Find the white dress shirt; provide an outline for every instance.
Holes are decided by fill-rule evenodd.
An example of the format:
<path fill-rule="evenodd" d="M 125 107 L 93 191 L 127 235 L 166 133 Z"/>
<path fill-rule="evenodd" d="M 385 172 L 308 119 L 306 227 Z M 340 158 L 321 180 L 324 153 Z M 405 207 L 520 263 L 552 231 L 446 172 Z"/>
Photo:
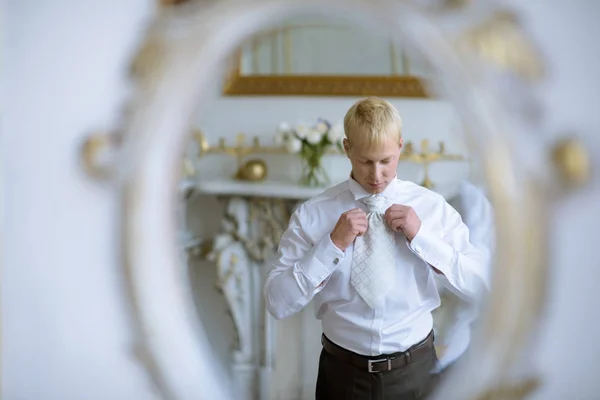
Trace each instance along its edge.
<path fill-rule="evenodd" d="M 343 252 L 332 243 L 330 235 L 341 214 L 353 208 L 367 209 L 360 199 L 369 195 L 357 182 L 350 178 L 302 204 L 292 215 L 287 229 L 282 236 L 276 258 L 265 282 L 264 292 L 268 311 L 277 319 L 285 318 L 299 311 L 314 298 L 317 318 L 321 320 L 324 334 L 336 344 L 359 354 L 372 356 L 403 351 L 425 338 L 433 327 L 431 312 L 441 304 L 430 264 L 442 272 L 449 284 L 465 297 L 473 297 L 486 287 L 488 281 L 485 269 L 488 255 L 470 244 L 468 229 L 457 212 L 438 194 L 411 182 L 394 179 L 382 193 L 389 205 L 398 204 L 411 206 L 422 221 L 419 231 L 410 244 L 402 233 L 396 233 L 396 271 L 394 288 L 388 292 L 382 306 L 371 309 L 350 284 L 353 244 Z"/>

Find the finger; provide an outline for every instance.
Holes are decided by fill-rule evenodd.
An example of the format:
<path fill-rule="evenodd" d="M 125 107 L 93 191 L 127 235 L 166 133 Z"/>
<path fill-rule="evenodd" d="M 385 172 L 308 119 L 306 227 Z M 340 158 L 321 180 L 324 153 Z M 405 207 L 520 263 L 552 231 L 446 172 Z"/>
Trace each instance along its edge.
<path fill-rule="evenodd" d="M 389 219 L 386 219 L 385 221 L 386 225 L 390 227 L 391 228 L 393 228 L 393 220 Z"/>
<path fill-rule="evenodd" d="M 352 226 L 353 231 L 355 229 L 361 229 L 366 230 L 368 227 L 367 223 L 357 223 Z"/>
<path fill-rule="evenodd" d="M 404 225 L 404 220 L 402 219 L 394 219 L 388 223 L 388 225 L 392 230 L 397 231 Z"/>
<path fill-rule="evenodd" d="M 407 214 L 403 212 L 393 212 L 395 213 L 390 213 L 387 217 L 387 218 L 390 222 L 396 220 L 403 220 L 407 218 Z"/>
<path fill-rule="evenodd" d="M 365 222 L 365 224 L 368 220 L 367 215 L 365 214 L 360 214 L 353 218 L 357 221 Z"/>
<path fill-rule="evenodd" d="M 367 221 L 367 216 L 368 215 L 356 213 L 348 215 L 349 220 L 352 221 Z"/>
<path fill-rule="evenodd" d="M 393 209 L 394 210 L 407 210 L 412 208 L 409 206 L 397 204 Z"/>
<path fill-rule="evenodd" d="M 345 219 L 349 221 L 361 216 L 361 214 L 362 210 L 358 209 L 353 209 L 343 213 L 340 217 L 340 219 Z"/>
<path fill-rule="evenodd" d="M 358 215 L 362 216 L 366 218 L 367 216 L 366 212 L 361 209 L 357 209 L 359 210 L 355 212 L 351 215 Z"/>
<path fill-rule="evenodd" d="M 403 223 L 406 219 L 406 215 L 402 214 L 395 214 L 388 216 L 388 218 L 386 220 L 390 225 L 395 223 L 398 222 Z"/>
<path fill-rule="evenodd" d="M 366 232 L 367 230 L 363 228 L 358 228 L 352 231 L 352 233 L 353 235 L 358 236 L 363 236 Z"/>
<path fill-rule="evenodd" d="M 357 229 L 361 229 L 366 230 L 368 227 L 368 221 L 364 220 L 365 221 L 353 220 L 351 224 L 351 230 Z"/>
<path fill-rule="evenodd" d="M 393 230 L 397 232 L 401 232 L 403 228 L 404 224 L 404 221 L 399 221 L 397 220 L 394 225 Z"/>
<path fill-rule="evenodd" d="M 385 218 L 389 218 L 389 217 L 394 210 L 393 206 L 390 207 L 385 211 L 384 216 Z"/>
<path fill-rule="evenodd" d="M 388 226 L 393 230 L 395 231 L 396 230 L 397 222 L 396 224 L 395 220 L 387 220 L 389 221 L 385 221 L 387 222 L 387 226 Z"/>
<path fill-rule="evenodd" d="M 401 204 L 393 204 L 386 210 L 390 210 L 390 211 L 402 209 L 407 207 L 409 207 Z"/>
<path fill-rule="evenodd" d="M 393 211 L 397 210 L 397 206 L 398 205 L 394 204 L 393 205 L 387 208 L 386 213 L 386 214 Z"/>
<path fill-rule="evenodd" d="M 410 209 L 410 208 L 402 206 L 400 206 L 398 207 L 393 209 L 389 209 L 385 212 L 388 214 L 403 214 L 407 213 Z"/>
<path fill-rule="evenodd" d="M 384 219 L 388 225 L 391 224 L 394 219 L 392 215 L 390 214 L 386 214 L 384 217 Z"/>

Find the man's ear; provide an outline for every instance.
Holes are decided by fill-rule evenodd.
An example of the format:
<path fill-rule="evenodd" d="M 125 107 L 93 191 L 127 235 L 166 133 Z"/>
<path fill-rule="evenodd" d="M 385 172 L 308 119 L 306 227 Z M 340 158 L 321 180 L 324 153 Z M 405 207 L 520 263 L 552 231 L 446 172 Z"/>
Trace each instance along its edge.
<path fill-rule="evenodd" d="M 343 141 L 343 147 L 346 154 L 347 156 L 350 148 L 350 144 L 347 138 L 344 138 Z"/>

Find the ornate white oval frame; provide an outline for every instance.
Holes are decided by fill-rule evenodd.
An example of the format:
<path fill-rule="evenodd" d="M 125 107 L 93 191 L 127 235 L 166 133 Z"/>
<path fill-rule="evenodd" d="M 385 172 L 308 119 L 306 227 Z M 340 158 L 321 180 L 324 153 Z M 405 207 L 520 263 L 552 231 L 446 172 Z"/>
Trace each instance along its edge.
<path fill-rule="evenodd" d="M 188 282 L 180 264 L 176 242 L 175 210 L 181 153 L 193 114 L 206 105 L 208 91 L 228 56 L 242 40 L 270 22 L 302 12 L 313 11 L 325 14 L 344 13 L 373 27 L 398 32 L 415 50 L 426 49 L 422 54 L 437 70 L 439 77 L 434 84 L 435 90 L 452 101 L 468 127 L 469 138 L 484 162 L 491 196 L 497 215 L 497 256 L 493 290 L 481 328 L 475 333 L 470 355 L 454 374 L 468 376 L 469 386 L 461 386 L 461 379 L 447 379 L 436 398 L 465 400 L 491 396 L 515 381 L 508 374 L 526 344 L 535 325 L 544 293 L 546 242 L 544 228 L 547 179 L 543 143 L 528 140 L 533 128 L 523 113 L 515 113 L 513 90 L 504 90 L 504 85 L 510 84 L 521 94 L 528 94 L 529 87 L 515 75 L 515 59 L 496 63 L 477 47 L 477 40 L 457 41 L 464 33 L 491 16 L 496 9 L 492 2 L 485 2 L 488 8 L 468 7 L 463 10 L 427 9 L 417 1 L 329 0 L 271 0 L 237 1 L 223 0 L 209 6 L 192 3 L 159 15 L 150 28 L 140 51 L 132 66 L 134 81 L 134 97 L 129 108 L 121 156 L 119 181 L 122 189 L 122 228 L 123 260 L 138 333 L 138 354 L 165 399 L 232 398 L 230 388 L 213 367 L 215 363 L 202 324 L 196 316 Z M 506 398 L 521 398 L 516 392 Z"/>

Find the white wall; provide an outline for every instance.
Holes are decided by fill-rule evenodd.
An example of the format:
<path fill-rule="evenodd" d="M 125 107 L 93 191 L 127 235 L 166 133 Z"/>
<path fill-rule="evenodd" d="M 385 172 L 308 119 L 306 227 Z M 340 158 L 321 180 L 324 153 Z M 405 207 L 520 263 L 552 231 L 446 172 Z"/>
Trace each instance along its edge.
<path fill-rule="evenodd" d="M 546 303 L 546 318 L 541 330 L 538 354 L 544 386 L 532 397 L 537 400 L 556 399 L 597 399 L 600 392 L 597 367 L 600 356 L 600 345 L 597 339 L 600 334 L 600 321 L 597 317 L 600 306 L 597 283 L 600 279 L 600 263 L 597 251 L 599 243 L 597 229 L 600 224 L 600 177 L 599 173 L 600 147 L 600 73 L 600 47 L 597 42 L 600 37 L 600 2 L 584 0 L 566 2 L 556 1 L 531 0 L 526 2 L 513 2 L 526 13 L 525 22 L 537 39 L 549 61 L 548 80 L 541 88 L 540 95 L 546 110 L 547 125 L 546 134 L 555 137 L 573 133 L 580 137 L 589 151 L 593 167 L 592 183 L 586 188 L 571 196 L 555 209 L 555 218 L 551 219 L 550 233 L 555 246 L 551 247 L 551 273 L 549 277 L 549 297 Z"/>
<path fill-rule="evenodd" d="M 2 294 L 3 312 L 2 378 L 4 399 L 49 399 L 146 400 L 156 398 L 146 373 L 134 357 L 130 315 L 124 289 L 123 273 L 119 261 L 116 215 L 119 205 L 110 186 L 97 183 L 87 178 L 78 162 L 78 146 L 86 134 L 117 122 L 121 111 L 129 59 L 153 7 L 153 0 L 51 1 L 15 0 L 8 3 L 3 30 L 6 34 L 5 58 L 5 107 L 2 111 L 4 189 L 3 262 Z"/>

